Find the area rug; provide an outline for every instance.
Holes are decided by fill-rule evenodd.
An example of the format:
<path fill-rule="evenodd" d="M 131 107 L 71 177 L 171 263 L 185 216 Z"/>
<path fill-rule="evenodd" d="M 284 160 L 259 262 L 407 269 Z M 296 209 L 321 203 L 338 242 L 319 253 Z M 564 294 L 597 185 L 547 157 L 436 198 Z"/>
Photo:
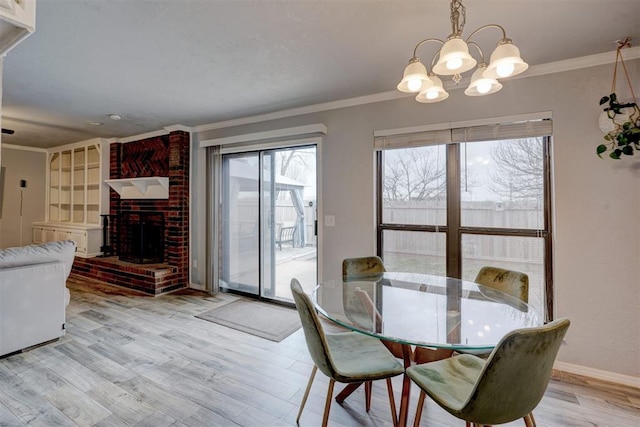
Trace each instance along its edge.
<path fill-rule="evenodd" d="M 210 310 L 195 316 L 195 317 L 231 328 L 276 342 L 280 342 L 301 327 L 300 319 L 296 310 L 282 306 L 255 301 L 241 299 Z"/>

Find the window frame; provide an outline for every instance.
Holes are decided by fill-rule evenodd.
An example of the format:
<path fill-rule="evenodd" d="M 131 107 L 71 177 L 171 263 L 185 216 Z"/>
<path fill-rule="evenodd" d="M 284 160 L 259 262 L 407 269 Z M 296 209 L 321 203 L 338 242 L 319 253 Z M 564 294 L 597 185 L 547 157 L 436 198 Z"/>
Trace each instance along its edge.
<path fill-rule="evenodd" d="M 437 232 L 446 234 L 446 273 L 448 277 L 462 278 L 462 235 L 467 234 L 494 236 L 531 237 L 543 239 L 544 255 L 544 305 L 543 309 L 545 322 L 552 321 L 554 317 L 553 256 L 551 165 L 551 136 L 542 136 L 543 158 L 543 229 L 525 229 L 461 226 L 461 191 L 460 187 L 461 171 L 461 161 L 460 148 L 463 142 L 446 142 L 446 182 L 447 195 L 446 199 L 447 221 L 445 225 L 422 225 L 391 223 L 383 223 L 383 198 L 384 148 L 376 151 L 376 241 L 377 255 L 382 257 L 384 250 L 383 233 L 387 230 L 423 232 Z M 503 137 L 495 140 L 512 139 Z"/>

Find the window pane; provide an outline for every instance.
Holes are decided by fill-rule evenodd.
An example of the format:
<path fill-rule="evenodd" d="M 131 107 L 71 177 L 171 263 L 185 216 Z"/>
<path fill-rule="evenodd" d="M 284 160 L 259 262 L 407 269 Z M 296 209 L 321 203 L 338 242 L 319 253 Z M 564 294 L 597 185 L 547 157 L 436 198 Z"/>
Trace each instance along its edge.
<path fill-rule="evenodd" d="M 467 143 L 461 144 L 461 224 L 465 226 L 530 229 L 544 229 L 543 152 L 543 138 L 525 138 L 521 139 Z"/>
<path fill-rule="evenodd" d="M 389 224 L 434 225 L 444 225 L 446 221 L 446 160 L 445 145 L 389 150 L 384 151 L 383 176 L 383 209 L 382 222 Z"/>
<path fill-rule="evenodd" d="M 384 261 L 385 267 L 388 271 L 397 271 L 432 274 L 439 275 L 446 275 L 446 235 L 442 233 L 419 232 L 388 230 L 383 231 L 384 249 L 382 256 Z"/>
<path fill-rule="evenodd" d="M 462 239 L 462 264 L 463 270 L 462 279 L 471 281 L 475 280 L 476 275 L 483 266 L 492 266 L 526 273 L 529 277 L 529 303 L 534 307 L 540 318 L 544 319 L 544 238 L 530 237 L 495 236 L 463 234 Z"/>

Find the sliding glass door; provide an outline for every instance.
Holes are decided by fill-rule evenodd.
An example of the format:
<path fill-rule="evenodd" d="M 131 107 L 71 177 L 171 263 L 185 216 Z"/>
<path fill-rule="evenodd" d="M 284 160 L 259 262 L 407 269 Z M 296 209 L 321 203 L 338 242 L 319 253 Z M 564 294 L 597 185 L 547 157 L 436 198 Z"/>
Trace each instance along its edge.
<path fill-rule="evenodd" d="M 220 248 L 219 284 L 221 289 L 283 301 L 292 301 L 289 286 L 291 278 L 295 277 L 309 284 L 315 284 L 317 280 L 316 209 L 316 146 L 312 145 L 237 153 L 223 154 L 221 164 Z"/>

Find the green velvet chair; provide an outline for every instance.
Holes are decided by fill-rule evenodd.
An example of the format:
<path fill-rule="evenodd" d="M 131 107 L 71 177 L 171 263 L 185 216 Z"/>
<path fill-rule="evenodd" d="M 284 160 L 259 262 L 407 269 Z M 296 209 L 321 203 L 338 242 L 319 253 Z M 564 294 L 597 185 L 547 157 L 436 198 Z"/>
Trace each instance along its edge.
<path fill-rule="evenodd" d="M 505 293 L 525 303 L 528 303 L 528 288 L 529 282 L 527 274 L 515 271 L 489 266 L 485 266 L 480 269 L 474 281 L 476 283 Z M 470 354 L 485 358 L 489 357 L 490 351 L 486 351 L 460 350 L 459 353 Z"/>
<path fill-rule="evenodd" d="M 501 291 L 516 298 L 524 303 L 528 303 L 529 285 L 528 275 L 520 272 L 491 266 L 484 266 L 479 271 L 474 281 L 475 283 Z M 524 417 L 524 422 L 526 426 L 535 425 L 535 420 L 532 412 Z M 484 358 L 488 357 L 490 353 L 481 351 L 476 352 L 472 351 L 460 351 L 460 353 L 467 354 L 472 354 Z"/>
<path fill-rule="evenodd" d="M 379 277 L 386 272 L 382 259 L 377 256 L 368 256 L 364 257 L 347 258 L 342 261 L 342 270 L 343 280 L 345 281 Z M 344 301 L 345 305 L 354 304 L 359 304 L 362 308 L 365 315 L 370 319 L 374 319 L 381 324 L 380 316 L 370 298 L 367 302 L 366 292 L 354 294 L 356 298 L 351 301 Z M 395 357 L 403 359 L 403 352 L 402 345 L 396 342 L 383 340 L 383 343 Z"/>
<path fill-rule="evenodd" d="M 529 286 L 529 280 L 527 274 L 515 271 L 489 266 L 485 266 L 480 269 L 474 281 L 479 284 L 499 290 L 508 294 L 526 303 L 528 302 Z"/>
<path fill-rule="evenodd" d="M 524 418 L 533 411 L 543 397 L 551 375 L 553 364 L 563 339 L 571 322 L 564 317 L 543 326 L 521 329 L 510 332 L 501 340 L 486 360 L 470 354 L 463 354 L 435 362 L 412 366 L 406 370 L 407 374 L 421 390 L 414 426 L 419 425 L 426 395 L 452 415 L 474 425 L 497 425 Z"/>
<path fill-rule="evenodd" d="M 367 256 L 363 257 L 347 258 L 343 260 L 342 267 L 342 272 L 343 278 L 355 279 L 365 277 L 369 277 L 382 274 L 386 271 L 382 259 L 377 256 Z"/>
<path fill-rule="evenodd" d="M 387 271 L 381 258 L 377 256 L 362 257 L 349 258 L 343 259 L 342 268 L 343 280 L 355 280 L 362 278 L 370 277 L 382 274 Z M 417 363 L 422 363 L 429 361 L 439 360 L 443 358 L 449 357 L 453 354 L 453 350 L 443 349 L 437 349 L 426 347 L 416 347 L 414 351 L 410 351 L 409 357 Z M 400 343 L 384 340 L 383 343 L 391 352 L 397 358 L 404 359 L 403 352 L 403 348 Z M 371 317 L 371 312 L 366 313 Z M 370 399 L 370 394 L 367 398 Z"/>
<path fill-rule="evenodd" d="M 342 273 L 344 281 L 375 278 L 385 273 L 386 269 L 381 258 L 377 256 L 367 256 L 363 257 L 345 258 L 342 263 Z M 349 305 L 359 304 L 362 308 L 364 313 L 368 319 L 374 319 L 377 323 L 381 324 L 381 320 L 380 316 L 372 302 L 367 296 L 366 292 L 355 293 L 355 300 L 349 300 L 345 301 L 345 307 Z M 396 358 L 404 359 L 403 352 L 403 346 L 399 343 L 386 340 L 380 340 Z M 365 402 L 367 413 L 370 409 L 372 388 L 371 382 L 365 382 Z M 411 351 L 408 357 L 413 358 L 413 354 Z"/>
<path fill-rule="evenodd" d="M 298 280 L 292 278 L 291 289 L 300 318 L 306 341 L 314 366 L 305 391 L 296 420 L 298 424 L 305 405 L 316 373 L 319 368 L 329 379 L 329 385 L 327 393 L 322 426 L 327 425 L 335 382 L 346 383 L 357 383 L 378 380 L 386 378 L 393 422 L 394 426 L 397 419 L 392 387 L 391 378 L 404 373 L 404 368 L 382 344 L 379 340 L 366 335 L 355 332 L 331 333 L 324 333 L 320 319 L 310 298 L 303 290 Z"/>

